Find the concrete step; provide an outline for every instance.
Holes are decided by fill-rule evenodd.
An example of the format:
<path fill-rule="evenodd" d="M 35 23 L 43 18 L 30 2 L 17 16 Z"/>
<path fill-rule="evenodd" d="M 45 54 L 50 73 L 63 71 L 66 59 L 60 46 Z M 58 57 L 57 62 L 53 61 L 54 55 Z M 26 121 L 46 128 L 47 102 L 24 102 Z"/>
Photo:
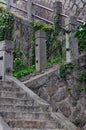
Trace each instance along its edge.
<path fill-rule="evenodd" d="M 11 87 L 15 85 L 16 87 L 16 84 L 14 82 L 10 81 L 0 81 L 0 87 L 6 87 L 11 86 Z"/>
<path fill-rule="evenodd" d="M 23 91 L 24 92 L 19 92 L 11 91 L 13 92 L 7 91 L 0 91 L 0 98 L 4 98 L 2 97 L 6 98 L 4 97 L 9 98 L 7 97 L 20 98 L 21 99 L 22 97 L 22 99 L 26 98 L 30 98 L 28 94 L 27 93 Z"/>
<path fill-rule="evenodd" d="M 59 127 L 56 125 L 59 125 L 55 122 L 53 122 L 46 120 L 40 120 L 42 121 L 38 120 L 22 120 L 18 119 L 20 120 L 16 119 L 14 120 L 5 120 L 10 127 L 13 128 L 35 128 L 39 129 L 42 128 L 40 129 L 48 128 L 52 129 L 57 128 Z"/>
<path fill-rule="evenodd" d="M 41 111 L 41 110 L 40 106 L 36 106 L 26 105 L 0 105 L 0 111 L 12 111 L 10 112 L 16 111 L 17 112 L 21 111 L 34 112 L 32 111 L 36 112 Z"/>
<path fill-rule="evenodd" d="M 12 128 L 12 130 L 64 130 L 66 129 L 61 129 L 57 128 L 53 129 L 47 128 L 42 129 L 30 128 Z"/>
<path fill-rule="evenodd" d="M 0 98 L 0 105 L 33 105 L 34 104 L 34 100 L 30 99 L 31 98 L 27 99 L 18 98 L 8 97 L 9 98 L 4 97 L 2 98 Z"/>
<path fill-rule="evenodd" d="M 8 112 L 4 111 L 0 111 L 1 118 L 2 117 L 5 119 L 27 119 L 32 120 L 33 119 L 37 119 L 41 120 L 50 119 L 50 113 L 46 112 L 25 112 L 27 111 L 23 112 L 22 111 L 20 112 L 9 112 L 11 111 Z"/>
<path fill-rule="evenodd" d="M 9 86 L 4 87 L 6 86 L 2 86 L 1 88 L 0 86 L 0 91 L 11 91 L 15 92 L 13 91 L 18 92 L 22 92 L 23 90 L 18 87 L 14 87 L 13 85 L 13 87 Z"/>

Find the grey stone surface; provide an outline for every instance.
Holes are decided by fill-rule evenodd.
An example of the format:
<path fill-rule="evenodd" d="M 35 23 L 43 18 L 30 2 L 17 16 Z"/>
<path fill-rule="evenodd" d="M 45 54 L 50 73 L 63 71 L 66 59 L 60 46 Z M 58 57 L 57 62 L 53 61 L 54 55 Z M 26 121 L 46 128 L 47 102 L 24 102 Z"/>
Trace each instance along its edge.
<path fill-rule="evenodd" d="M 4 121 L 0 116 L 0 130 L 12 130 Z"/>
<path fill-rule="evenodd" d="M 65 87 L 61 88 L 59 88 L 56 92 L 53 97 L 53 100 L 56 102 L 60 102 L 60 101 L 65 99 L 66 97 L 67 99 L 68 94 Z"/>
<path fill-rule="evenodd" d="M 37 32 L 36 30 L 35 39 L 36 37 L 35 46 L 35 61 L 36 67 L 36 71 L 41 71 L 46 68 L 47 59 L 46 50 L 46 33 L 44 31 L 40 30 L 38 30 Z"/>
<path fill-rule="evenodd" d="M 76 75 L 79 70 L 76 71 L 76 69 L 72 70 L 71 75 L 67 76 L 67 79 L 65 80 L 61 78 L 60 77 L 58 71 L 57 72 L 58 68 L 59 67 L 53 68 L 52 67 L 52 71 L 49 70 L 49 72 L 45 70 L 45 72 L 44 73 L 37 76 L 31 77 L 32 78 L 23 82 L 24 83 L 28 86 L 26 87 L 28 87 L 36 93 L 41 97 L 50 103 L 54 112 L 60 112 L 72 121 L 79 118 L 83 120 L 83 123 L 86 119 L 85 115 L 86 111 L 86 93 L 85 89 L 86 83 L 82 83 L 82 85 L 84 89 L 83 91 L 79 91 L 77 88 L 77 84 L 78 84 Z M 84 59 L 83 61 L 83 71 L 86 64 L 85 60 Z M 81 59 L 83 59 L 84 56 L 83 55 Z M 84 123 L 83 126 L 81 127 L 84 127 Z M 79 68 L 80 70 L 80 65 Z M 81 61 L 83 60 L 79 60 Z M 82 69 L 82 66 L 81 67 Z M 25 78 L 24 79 L 25 81 Z"/>
<path fill-rule="evenodd" d="M 56 130 L 77 130 L 77 128 L 60 113 L 59 112 L 57 113 L 52 112 L 52 109 L 48 103 L 39 97 L 22 83 L 16 79 L 10 76 L 6 76 L 6 80 L 9 80 L 9 83 L 8 81 L 0 82 L 0 89 L 4 91 L 0 91 L 0 114 L 3 118 L 9 125 L 12 129 L 13 130 L 24 130 L 28 129 L 39 130 L 37 129 L 42 130 L 46 129 L 49 130 L 53 129 Z M 12 91 L 11 92 L 9 88 L 9 91 L 6 90 L 7 87 L 12 88 L 18 88 L 18 90 Z M 4 87 L 5 87 L 5 90 L 1 89 Z M 6 130 L 4 129 L 0 129 L 1 130 Z M 8 130 L 10 129 L 5 129 Z"/>
<path fill-rule="evenodd" d="M 0 80 L 5 80 L 5 75 L 12 75 L 13 67 L 13 42 L 9 40 L 4 40 L 6 41 L 1 41 L 0 44 L 0 59 L 1 57 L 0 64 L 0 73 L 1 71 L 0 76 L 2 76 L 2 79 Z"/>

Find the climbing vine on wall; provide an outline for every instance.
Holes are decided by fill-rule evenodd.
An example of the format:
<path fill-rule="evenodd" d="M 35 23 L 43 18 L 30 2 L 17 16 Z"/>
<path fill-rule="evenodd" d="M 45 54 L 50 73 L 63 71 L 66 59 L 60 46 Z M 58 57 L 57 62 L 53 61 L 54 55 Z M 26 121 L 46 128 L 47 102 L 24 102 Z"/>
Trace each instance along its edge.
<path fill-rule="evenodd" d="M 59 52 L 57 51 L 58 49 L 60 54 L 61 50 L 61 47 L 58 41 L 57 36 L 59 35 L 60 29 L 59 25 L 59 21 L 58 17 L 55 17 L 54 20 L 54 26 L 48 25 L 42 23 L 36 22 L 32 22 L 32 24 L 33 36 L 32 37 L 33 45 L 35 45 L 35 32 L 39 30 L 44 30 L 46 33 L 46 40 L 47 54 L 47 60 L 50 61 L 52 56 L 53 57 L 54 57 L 59 54 L 56 54 Z M 35 50 L 33 46 L 33 60 L 35 56 Z M 33 61 L 35 61 L 34 59 Z"/>
<path fill-rule="evenodd" d="M 5 10 L 5 7 L 4 9 L 1 5 L 0 8 L 0 41 L 5 40 L 11 40 L 12 38 L 13 22 L 14 20 L 13 19 L 13 15 Z"/>
<path fill-rule="evenodd" d="M 76 32 L 75 37 L 78 39 L 79 43 L 79 51 L 81 52 L 86 50 L 86 24 L 84 24 L 80 26 Z"/>

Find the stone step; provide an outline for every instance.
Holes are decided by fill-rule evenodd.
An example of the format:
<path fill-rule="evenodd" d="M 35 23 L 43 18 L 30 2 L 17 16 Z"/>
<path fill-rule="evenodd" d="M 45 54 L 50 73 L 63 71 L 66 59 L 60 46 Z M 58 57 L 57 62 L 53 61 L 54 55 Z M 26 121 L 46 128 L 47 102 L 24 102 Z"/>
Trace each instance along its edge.
<path fill-rule="evenodd" d="M 16 111 L 17 112 L 21 111 L 34 112 L 32 111 L 36 112 L 41 111 L 41 110 L 40 106 L 36 106 L 26 105 L 0 105 L 0 111 Z"/>
<path fill-rule="evenodd" d="M 41 120 L 50 119 L 50 113 L 48 112 L 25 112 L 27 111 L 23 112 L 22 111 L 20 112 L 9 112 L 11 111 L 8 112 L 4 111 L 0 111 L 0 116 L 4 118 L 5 119 L 27 119 L 32 120 L 33 119 L 37 119 Z"/>
<path fill-rule="evenodd" d="M 13 82 L 11 81 L 0 81 L 0 87 L 5 87 L 12 86 L 10 87 L 15 86 L 17 85 Z"/>
<path fill-rule="evenodd" d="M 22 92 L 24 91 L 20 88 L 15 86 L 11 87 L 12 86 L 5 86 L 7 87 L 3 86 L 0 86 L 0 91 L 9 91 L 13 92 L 11 91 L 15 92 L 13 91 L 18 92 Z"/>
<path fill-rule="evenodd" d="M 33 105 L 34 104 L 34 100 L 30 99 L 31 98 L 27 99 L 18 98 L 8 97 L 9 98 L 4 97 L 2 98 L 0 98 L 0 105 Z"/>
<path fill-rule="evenodd" d="M 30 128 L 12 128 L 12 130 L 64 130 L 66 129 L 61 129 L 57 128 L 53 129 L 47 128 L 42 129 Z"/>
<path fill-rule="evenodd" d="M 26 98 L 30 98 L 28 94 L 27 93 L 23 91 L 24 92 L 17 92 L 11 91 L 13 92 L 7 91 L 0 91 L 0 98 L 1 98 L 5 97 L 3 98 L 7 97 L 6 98 L 10 97 L 15 98 L 22 98 L 22 99 Z"/>
<path fill-rule="evenodd" d="M 40 120 L 42 121 L 38 120 L 22 120 L 18 119 L 20 120 L 16 119 L 18 120 L 14 119 L 16 120 L 5 120 L 10 127 L 13 128 L 35 128 L 39 129 L 42 128 L 40 129 L 48 128 L 52 129 L 57 128 L 59 127 L 56 125 L 59 125 L 55 122 L 53 122 L 46 120 Z"/>

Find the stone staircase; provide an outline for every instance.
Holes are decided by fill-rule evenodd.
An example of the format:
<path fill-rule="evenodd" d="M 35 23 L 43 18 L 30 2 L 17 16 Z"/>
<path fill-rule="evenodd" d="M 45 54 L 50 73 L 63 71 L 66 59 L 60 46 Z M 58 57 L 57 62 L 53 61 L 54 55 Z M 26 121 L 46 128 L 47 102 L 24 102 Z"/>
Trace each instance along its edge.
<path fill-rule="evenodd" d="M 76 130 L 76 127 L 72 125 L 69 125 L 72 127 L 66 128 L 66 127 L 61 125 L 60 122 L 59 122 L 51 116 L 50 108 L 49 104 L 45 102 L 45 101 L 41 99 L 24 85 L 20 82 L 21 81 L 16 80 L 17 84 L 12 81 L 10 81 L 0 82 L 0 115 L 3 119 L 8 125 L 11 129 L 12 130 Z M 20 84 L 21 87 L 17 86 Z M 70 122 L 69 124 L 71 124 Z"/>

